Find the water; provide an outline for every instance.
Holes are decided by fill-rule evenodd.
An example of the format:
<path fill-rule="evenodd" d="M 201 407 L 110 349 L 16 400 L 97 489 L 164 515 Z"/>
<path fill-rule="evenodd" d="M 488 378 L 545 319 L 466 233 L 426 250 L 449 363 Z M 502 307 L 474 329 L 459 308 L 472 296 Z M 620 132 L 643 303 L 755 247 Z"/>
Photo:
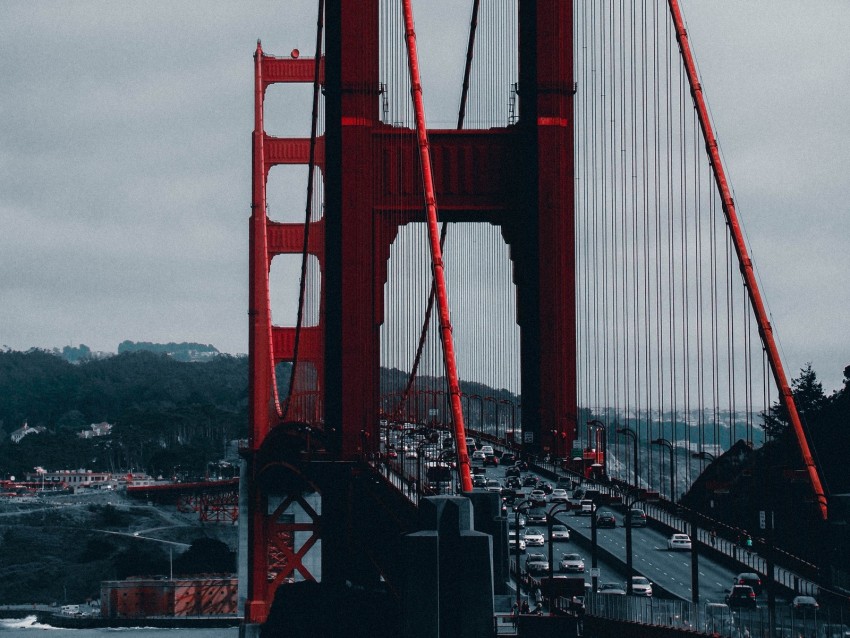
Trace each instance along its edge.
<path fill-rule="evenodd" d="M 208 629 L 170 629 L 141 627 L 137 628 L 62 629 L 39 623 L 36 616 L 32 615 L 25 618 L 0 618 L 0 638 L 31 638 L 36 635 L 41 635 L 47 637 L 66 638 L 237 638 L 239 631 L 237 627 Z"/>

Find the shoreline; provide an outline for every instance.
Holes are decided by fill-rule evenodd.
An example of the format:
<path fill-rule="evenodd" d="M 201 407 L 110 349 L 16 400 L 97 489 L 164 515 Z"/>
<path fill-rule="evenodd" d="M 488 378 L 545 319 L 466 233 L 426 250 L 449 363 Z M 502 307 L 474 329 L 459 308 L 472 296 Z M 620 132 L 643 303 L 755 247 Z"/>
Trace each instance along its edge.
<path fill-rule="evenodd" d="M 97 616 L 69 616 L 47 611 L 35 609 L 0 609 L 0 617 L 12 619 L 19 619 L 35 616 L 38 623 L 64 629 L 126 628 L 194 628 L 198 629 L 211 628 L 225 628 L 238 627 L 243 621 L 243 617 L 231 616 L 184 616 L 117 618 L 105 618 Z"/>

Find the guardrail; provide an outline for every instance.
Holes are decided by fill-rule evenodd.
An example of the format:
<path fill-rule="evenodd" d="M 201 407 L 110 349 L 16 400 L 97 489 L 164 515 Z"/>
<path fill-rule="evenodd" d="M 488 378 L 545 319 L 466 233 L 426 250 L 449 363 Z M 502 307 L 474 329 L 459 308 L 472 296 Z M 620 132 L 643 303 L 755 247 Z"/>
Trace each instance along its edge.
<path fill-rule="evenodd" d="M 585 600 L 585 614 L 610 620 L 683 629 L 731 638 L 773 636 L 792 638 L 815 636 L 819 638 L 843 637 L 849 632 L 850 614 L 843 610 L 814 610 L 796 611 L 789 607 L 776 609 L 772 617 L 767 606 L 750 609 L 731 609 L 727 606 L 709 603 L 695 604 L 687 601 L 631 597 L 620 595 L 597 594 L 589 594 Z"/>

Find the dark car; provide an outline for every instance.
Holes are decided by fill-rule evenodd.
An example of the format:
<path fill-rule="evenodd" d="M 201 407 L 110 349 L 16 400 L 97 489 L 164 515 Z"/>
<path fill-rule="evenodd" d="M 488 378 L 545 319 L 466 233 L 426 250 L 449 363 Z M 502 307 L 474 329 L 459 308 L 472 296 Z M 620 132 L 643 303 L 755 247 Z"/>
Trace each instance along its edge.
<path fill-rule="evenodd" d="M 518 468 L 514 467 L 508 467 L 505 472 L 505 476 L 508 477 L 514 477 L 518 478 L 520 475 L 520 471 Z"/>
<path fill-rule="evenodd" d="M 486 453 L 483 463 L 484 467 L 489 466 L 495 467 L 498 466 L 499 462 L 498 458 L 496 457 L 494 453 Z"/>
<path fill-rule="evenodd" d="M 545 511 L 541 509 L 532 509 L 527 512 L 526 518 L 529 524 L 547 524 L 547 516 Z"/>
<path fill-rule="evenodd" d="M 504 453 L 501 458 L 501 465 L 508 466 L 512 465 L 517 461 L 515 453 Z"/>
<path fill-rule="evenodd" d="M 529 468 L 528 463 L 522 460 L 517 460 L 514 465 L 517 468 L 521 471 L 524 472 L 528 471 Z"/>
<path fill-rule="evenodd" d="M 507 476 L 504 482 L 506 487 L 510 487 L 514 489 L 519 491 L 522 487 L 521 482 L 518 477 L 512 476 Z"/>
<path fill-rule="evenodd" d="M 616 528 L 616 519 L 613 513 L 609 511 L 605 510 L 599 510 L 596 515 L 596 526 L 599 528 Z"/>
<path fill-rule="evenodd" d="M 627 515 L 627 520 L 633 528 L 638 527 L 647 527 L 647 517 L 643 509 L 636 508 L 632 508 Z"/>
<path fill-rule="evenodd" d="M 542 482 L 542 483 L 538 485 L 538 488 L 543 490 L 545 494 L 547 494 L 548 495 L 552 493 L 553 489 L 552 485 L 547 482 Z"/>
<path fill-rule="evenodd" d="M 726 602 L 730 608 L 749 608 L 753 609 L 757 608 L 756 596 L 752 587 L 748 585 L 734 585 L 726 598 Z"/>
<path fill-rule="evenodd" d="M 739 573 L 735 578 L 732 585 L 746 585 L 751 586 L 757 597 L 762 591 L 762 582 L 760 576 L 755 573 L 743 573 Z"/>
<path fill-rule="evenodd" d="M 538 480 L 536 476 L 529 475 L 524 478 L 522 482 L 523 487 L 530 487 L 534 488 L 537 486 Z"/>
<path fill-rule="evenodd" d="M 819 605 L 813 596 L 799 595 L 793 598 L 790 604 L 793 610 L 799 613 L 814 612 L 819 609 Z"/>

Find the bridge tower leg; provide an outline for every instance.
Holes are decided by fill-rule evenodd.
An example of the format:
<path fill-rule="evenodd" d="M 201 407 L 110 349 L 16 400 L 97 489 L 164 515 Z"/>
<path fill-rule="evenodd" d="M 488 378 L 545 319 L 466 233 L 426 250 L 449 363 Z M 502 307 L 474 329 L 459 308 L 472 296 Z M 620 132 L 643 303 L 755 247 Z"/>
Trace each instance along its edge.
<path fill-rule="evenodd" d="M 302 329 L 298 361 L 308 361 L 316 370 L 314 386 L 297 388 L 317 395 L 318 413 L 293 415 L 306 427 L 306 450 L 297 451 L 298 436 L 277 435 L 288 428 L 276 410 L 275 365 L 292 358 L 295 330 L 272 325 L 269 304 L 269 267 L 274 255 L 300 252 L 306 230 L 298 224 L 275 224 L 266 217 L 265 184 L 272 164 L 307 163 L 309 140 L 271 138 L 263 130 L 262 103 L 266 87 L 272 82 L 311 82 L 315 62 L 304 58 L 284 60 L 257 51 L 252 215 L 250 225 L 249 355 L 251 440 L 245 454 L 248 469 L 249 581 L 245 610 L 247 622 L 264 622 L 279 578 L 270 579 L 268 554 L 287 526 L 274 519 L 260 470 L 286 468 L 322 493 L 322 509 L 313 526 L 321 538 L 323 582 L 368 582 L 377 572 L 351 545 L 351 526 L 368 515 L 351 502 L 357 464 L 377 448 L 380 395 L 380 327 L 383 321 L 383 294 L 389 250 L 401 224 L 419 221 L 423 200 L 411 131 L 380 122 L 379 9 L 378 0 L 325 0 L 325 51 L 320 78 L 325 94 L 325 133 L 316 150 L 316 162 L 324 177 L 324 216 L 310 225 L 308 251 L 319 260 L 323 286 L 319 325 Z M 576 436 L 576 362 L 573 209 L 572 3 L 555 0 L 519 0 L 520 110 L 518 124 L 483 130 L 429 131 L 440 216 L 448 222 L 491 223 L 500 226 L 513 256 L 521 343 L 523 430 L 530 437 L 526 450 L 566 457 Z M 286 459 L 273 456 L 277 442 L 290 448 Z M 310 436 L 321 438 L 321 451 L 310 451 Z"/>
<path fill-rule="evenodd" d="M 577 416 L 574 218 L 573 96 L 574 92 L 573 63 L 572 3 L 558 0 L 519 0 L 519 123 L 522 152 L 520 166 L 520 214 L 508 222 L 504 231 L 513 248 L 521 345 L 522 427 L 526 440 L 524 449 L 530 453 L 567 457 L 576 436 Z"/>

